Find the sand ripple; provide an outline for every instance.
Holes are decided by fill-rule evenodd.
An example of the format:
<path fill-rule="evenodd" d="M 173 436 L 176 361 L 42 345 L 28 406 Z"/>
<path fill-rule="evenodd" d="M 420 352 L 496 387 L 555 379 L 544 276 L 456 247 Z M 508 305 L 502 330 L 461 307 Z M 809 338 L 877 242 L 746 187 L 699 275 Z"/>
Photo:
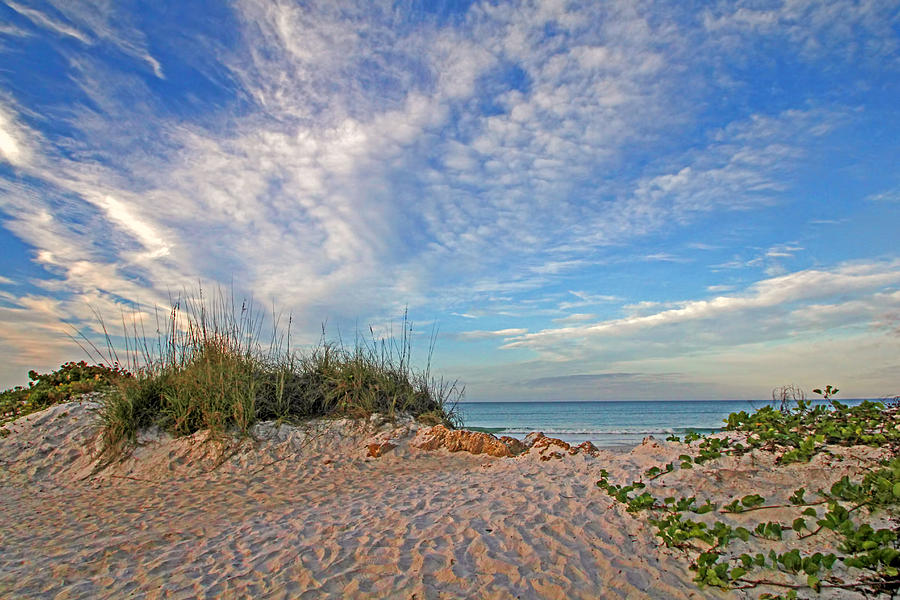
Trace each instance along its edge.
<path fill-rule="evenodd" d="M 243 451 L 218 468 L 197 474 L 189 459 L 202 451 L 162 439 L 138 451 L 139 459 L 88 478 L 93 436 L 97 431 L 88 406 L 53 407 L 26 423 L 16 422 L 13 435 L 0 443 L 0 596 L 22 598 L 498 598 L 721 598 L 718 592 L 696 589 L 683 559 L 660 549 L 650 533 L 595 487 L 599 469 L 618 459 L 622 474 L 629 470 L 628 460 L 602 452 L 600 457 L 575 456 L 546 462 L 528 458 L 500 459 L 401 448 L 379 459 L 365 460 L 343 440 L 300 444 L 285 429 L 252 451 Z"/>

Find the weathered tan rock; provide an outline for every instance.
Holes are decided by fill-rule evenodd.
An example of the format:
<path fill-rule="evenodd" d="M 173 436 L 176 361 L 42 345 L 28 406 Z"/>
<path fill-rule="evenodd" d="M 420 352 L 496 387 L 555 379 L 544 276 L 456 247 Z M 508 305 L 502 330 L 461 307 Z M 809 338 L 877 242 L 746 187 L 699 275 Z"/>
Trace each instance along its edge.
<path fill-rule="evenodd" d="M 537 450 L 543 452 L 544 449 L 548 449 L 552 446 L 555 446 L 566 452 L 571 453 L 570 450 L 572 449 L 571 445 L 559 439 L 546 436 L 541 432 L 535 439 L 531 447 L 533 450 Z"/>
<path fill-rule="evenodd" d="M 560 459 L 565 455 L 586 454 L 595 456 L 600 452 L 592 443 L 588 442 L 573 446 L 559 439 L 546 436 L 540 432 L 534 432 L 527 435 L 524 441 L 508 436 L 497 437 L 487 433 L 462 430 L 451 430 L 442 425 L 438 425 L 431 428 L 419 431 L 412 442 L 413 446 L 426 450 L 445 448 L 451 452 L 464 451 L 474 454 L 484 454 L 500 457 L 516 456 L 528 452 L 533 452 L 539 456 L 541 460 Z"/>
<path fill-rule="evenodd" d="M 599 449 L 593 444 L 589 441 L 585 441 L 577 446 L 570 449 L 570 454 L 587 454 L 591 456 L 595 456 L 599 455 Z"/>
<path fill-rule="evenodd" d="M 524 451 L 524 445 L 516 439 L 507 437 L 499 438 L 488 433 L 463 430 L 451 430 L 441 424 L 427 429 L 420 430 L 412 442 L 413 446 L 426 450 L 435 450 L 441 448 L 445 448 L 451 452 L 465 451 L 474 454 L 485 454 L 497 457 L 509 457 Z"/>
<path fill-rule="evenodd" d="M 541 438 L 546 437 L 542 432 L 531 432 L 525 436 L 524 440 L 524 444 L 527 448 L 531 448 L 534 445 L 535 441 Z"/>
<path fill-rule="evenodd" d="M 397 447 L 396 444 L 388 442 L 384 442 L 380 443 L 372 443 L 367 446 L 367 457 L 379 458 L 380 457 L 387 452 Z"/>
<path fill-rule="evenodd" d="M 570 455 L 585 454 L 592 456 L 597 456 L 600 452 L 591 442 L 587 441 L 575 446 L 556 438 L 549 437 L 540 432 L 534 432 L 525 437 L 525 445 L 529 450 L 537 453 L 542 461 L 561 458 L 566 453 Z"/>
<path fill-rule="evenodd" d="M 513 455 L 517 455 L 524 452 L 528 449 L 523 442 L 515 438 L 508 436 L 502 436 L 498 439 L 508 447 L 510 451 Z"/>

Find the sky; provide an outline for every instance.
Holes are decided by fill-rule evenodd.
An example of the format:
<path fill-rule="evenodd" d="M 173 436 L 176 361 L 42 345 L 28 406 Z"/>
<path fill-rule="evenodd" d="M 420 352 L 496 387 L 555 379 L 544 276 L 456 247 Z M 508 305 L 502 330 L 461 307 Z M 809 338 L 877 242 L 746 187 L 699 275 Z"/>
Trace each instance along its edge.
<path fill-rule="evenodd" d="M 407 309 L 420 352 L 435 332 L 434 371 L 466 385 L 467 400 L 765 399 L 776 386 L 793 383 L 808 389 L 836 384 L 845 398 L 900 395 L 900 2 L 886 0 L 622 1 L 472 2 L 291 2 L 276 0 L 196 1 L 0 0 L 0 388 L 26 383 L 26 372 L 86 358 L 70 335 L 98 335 L 97 313 L 113 324 L 125 313 L 143 318 L 199 285 L 247 297 L 292 317 L 292 342 L 301 349 L 321 336 L 394 328 Z"/>

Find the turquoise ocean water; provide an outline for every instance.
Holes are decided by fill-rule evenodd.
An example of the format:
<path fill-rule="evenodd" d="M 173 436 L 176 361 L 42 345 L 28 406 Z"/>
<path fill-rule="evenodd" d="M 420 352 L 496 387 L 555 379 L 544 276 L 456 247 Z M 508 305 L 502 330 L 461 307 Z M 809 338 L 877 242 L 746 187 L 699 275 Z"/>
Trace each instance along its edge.
<path fill-rule="evenodd" d="M 672 434 L 682 436 L 690 429 L 704 434 L 717 431 L 724 426 L 723 420 L 731 413 L 743 410 L 749 412 L 771 403 L 763 401 L 613 401 L 591 402 L 480 402 L 462 403 L 458 405 L 465 427 L 520 438 L 532 431 L 538 431 L 571 443 L 588 440 L 600 447 L 634 446 L 649 434 L 662 440 Z M 846 405 L 858 404 L 862 400 L 842 400 Z"/>

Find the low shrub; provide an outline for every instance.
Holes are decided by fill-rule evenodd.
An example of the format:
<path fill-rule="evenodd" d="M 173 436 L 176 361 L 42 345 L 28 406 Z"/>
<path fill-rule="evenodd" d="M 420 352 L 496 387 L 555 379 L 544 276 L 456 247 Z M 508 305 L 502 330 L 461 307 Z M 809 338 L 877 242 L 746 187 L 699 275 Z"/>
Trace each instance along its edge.
<path fill-rule="evenodd" d="M 130 373 L 117 365 L 110 367 L 103 365 L 89 365 L 85 361 L 64 363 L 59 369 L 45 374 L 41 374 L 33 370 L 28 373 L 29 387 L 19 386 L 0 392 L 0 425 L 87 393 L 108 390 L 119 383 L 132 377 Z"/>

